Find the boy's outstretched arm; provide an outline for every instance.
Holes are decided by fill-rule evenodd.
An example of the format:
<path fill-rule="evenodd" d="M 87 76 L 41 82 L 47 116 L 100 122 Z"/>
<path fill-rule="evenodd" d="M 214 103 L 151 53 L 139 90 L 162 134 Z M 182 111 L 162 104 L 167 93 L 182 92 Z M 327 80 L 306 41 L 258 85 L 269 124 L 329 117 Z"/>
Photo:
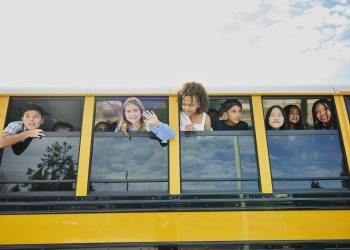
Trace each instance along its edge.
<path fill-rule="evenodd" d="M 39 137 L 45 136 L 42 129 L 35 129 L 31 130 L 27 130 L 18 134 L 13 134 L 15 135 L 8 133 L 3 133 L 0 137 L 0 148 L 4 148 L 10 146 L 26 139 L 30 137 L 37 138 L 41 138 Z"/>

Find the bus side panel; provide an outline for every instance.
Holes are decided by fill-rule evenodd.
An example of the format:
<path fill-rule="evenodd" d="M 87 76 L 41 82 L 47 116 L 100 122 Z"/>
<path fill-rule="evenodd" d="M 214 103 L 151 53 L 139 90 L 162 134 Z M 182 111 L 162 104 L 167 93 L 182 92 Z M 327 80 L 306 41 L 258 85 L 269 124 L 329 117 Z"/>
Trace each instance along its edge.
<path fill-rule="evenodd" d="M 333 240 L 350 239 L 350 210 L 314 211 L 242 211 L 212 212 L 159 212 L 137 213 L 55 214 L 0 215 L 0 245 L 34 244 L 103 243 L 168 242 L 185 242 L 234 241 L 285 240 Z"/>

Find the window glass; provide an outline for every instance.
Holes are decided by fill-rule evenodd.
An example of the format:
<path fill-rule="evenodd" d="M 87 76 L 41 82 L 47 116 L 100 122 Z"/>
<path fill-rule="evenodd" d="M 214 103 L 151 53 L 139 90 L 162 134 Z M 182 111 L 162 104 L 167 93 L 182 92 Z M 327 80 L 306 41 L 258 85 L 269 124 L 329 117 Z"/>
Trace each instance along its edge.
<path fill-rule="evenodd" d="M 278 99 L 276 98 L 263 100 L 265 116 L 268 114 L 268 109 L 273 105 L 278 105 L 283 108 L 288 105 L 293 104 L 299 107 L 301 112 L 300 117 L 303 123 L 304 129 L 297 130 L 288 128 L 284 130 L 268 129 L 266 132 L 268 145 L 270 164 L 274 190 L 291 189 L 315 190 L 336 189 L 344 188 L 348 187 L 348 174 L 344 159 L 338 130 L 331 127 L 328 129 L 315 129 L 312 112 L 312 108 L 315 102 L 321 99 L 329 99 L 334 106 L 331 98 L 294 98 Z M 333 116 L 335 123 L 337 120 L 333 106 Z M 292 123 L 294 121 L 287 117 L 287 122 Z"/>
<path fill-rule="evenodd" d="M 58 97 L 46 98 L 47 97 L 33 98 L 17 97 L 10 100 L 6 126 L 11 122 L 16 121 L 21 121 L 22 113 L 28 105 L 37 105 L 43 109 L 43 113 L 44 121 L 41 127 L 44 131 L 45 137 L 40 138 L 29 138 L 24 141 L 1 150 L 0 181 L 0 190 L 4 192 L 54 191 L 74 191 L 76 181 L 80 135 L 83 107 L 83 98 Z M 57 122 L 69 123 L 71 132 L 50 132 Z"/>
<path fill-rule="evenodd" d="M 95 131 L 94 135 L 90 179 L 90 192 L 141 192 L 145 193 L 156 192 L 168 192 L 168 147 L 166 143 L 161 143 L 151 132 L 101 132 Z M 95 125 L 102 121 L 111 121 L 116 126 L 118 122 L 122 120 L 122 103 L 128 98 L 126 97 L 109 98 L 98 98 L 96 102 L 96 114 Z M 159 120 L 164 123 L 168 123 L 168 97 L 138 97 L 147 110 L 152 110 L 156 113 Z"/>
<path fill-rule="evenodd" d="M 186 136 L 185 132 L 181 132 L 181 164 L 182 186 L 182 191 L 198 191 L 203 190 L 210 191 L 236 191 L 245 190 L 258 191 L 259 186 L 257 168 L 254 139 L 252 131 L 216 131 L 214 132 L 197 132 L 194 134 Z"/>
<path fill-rule="evenodd" d="M 0 169 L 0 190 L 4 192 L 52 191 L 74 191 L 76 181 L 78 157 L 80 138 L 80 132 L 61 133 L 57 132 L 47 132 L 45 137 L 41 139 L 33 139 L 27 149 L 21 155 L 15 155 L 12 151 L 11 147 L 5 148 L 3 151 Z"/>
<path fill-rule="evenodd" d="M 244 129 L 239 131 L 218 129 L 214 131 L 198 132 L 180 132 L 181 146 L 181 172 L 182 192 L 237 191 L 259 191 L 259 180 L 257 166 L 254 135 L 252 130 L 252 123 L 250 109 L 250 99 L 243 97 L 210 97 L 210 109 L 218 111 L 216 118 L 224 123 L 226 119 L 223 114 L 223 104 L 233 100 L 238 100 L 242 105 L 242 112 L 240 120 L 248 125 Z"/>

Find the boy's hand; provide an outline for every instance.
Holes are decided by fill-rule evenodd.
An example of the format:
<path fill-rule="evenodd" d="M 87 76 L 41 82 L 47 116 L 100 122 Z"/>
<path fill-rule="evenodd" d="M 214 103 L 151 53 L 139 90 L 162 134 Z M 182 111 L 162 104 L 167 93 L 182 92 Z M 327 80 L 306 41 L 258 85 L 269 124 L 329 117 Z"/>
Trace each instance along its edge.
<path fill-rule="evenodd" d="M 157 116 L 153 111 L 149 111 L 147 110 L 142 113 L 144 114 L 142 114 L 145 119 L 144 122 L 150 125 L 153 125 L 157 127 L 160 127 L 161 124 L 157 117 Z"/>
<path fill-rule="evenodd" d="M 41 129 L 31 129 L 33 130 L 28 130 L 26 131 L 28 135 L 28 137 L 41 138 L 43 136 L 45 136 L 44 131 Z"/>

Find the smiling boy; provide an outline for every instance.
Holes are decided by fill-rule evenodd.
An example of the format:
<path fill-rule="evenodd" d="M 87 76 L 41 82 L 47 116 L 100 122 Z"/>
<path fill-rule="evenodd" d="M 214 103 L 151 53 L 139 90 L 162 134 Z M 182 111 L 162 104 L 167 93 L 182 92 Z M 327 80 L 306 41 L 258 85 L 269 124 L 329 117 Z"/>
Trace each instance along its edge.
<path fill-rule="evenodd" d="M 44 122 L 43 112 L 42 108 L 36 105 L 32 104 L 27 106 L 24 110 L 20 121 L 16 121 L 12 122 L 4 129 L 3 133 L 0 137 L 0 148 L 4 148 L 16 144 L 25 140 L 29 138 L 40 138 L 45 135 L 43 130 L 40 128 Z"/>

